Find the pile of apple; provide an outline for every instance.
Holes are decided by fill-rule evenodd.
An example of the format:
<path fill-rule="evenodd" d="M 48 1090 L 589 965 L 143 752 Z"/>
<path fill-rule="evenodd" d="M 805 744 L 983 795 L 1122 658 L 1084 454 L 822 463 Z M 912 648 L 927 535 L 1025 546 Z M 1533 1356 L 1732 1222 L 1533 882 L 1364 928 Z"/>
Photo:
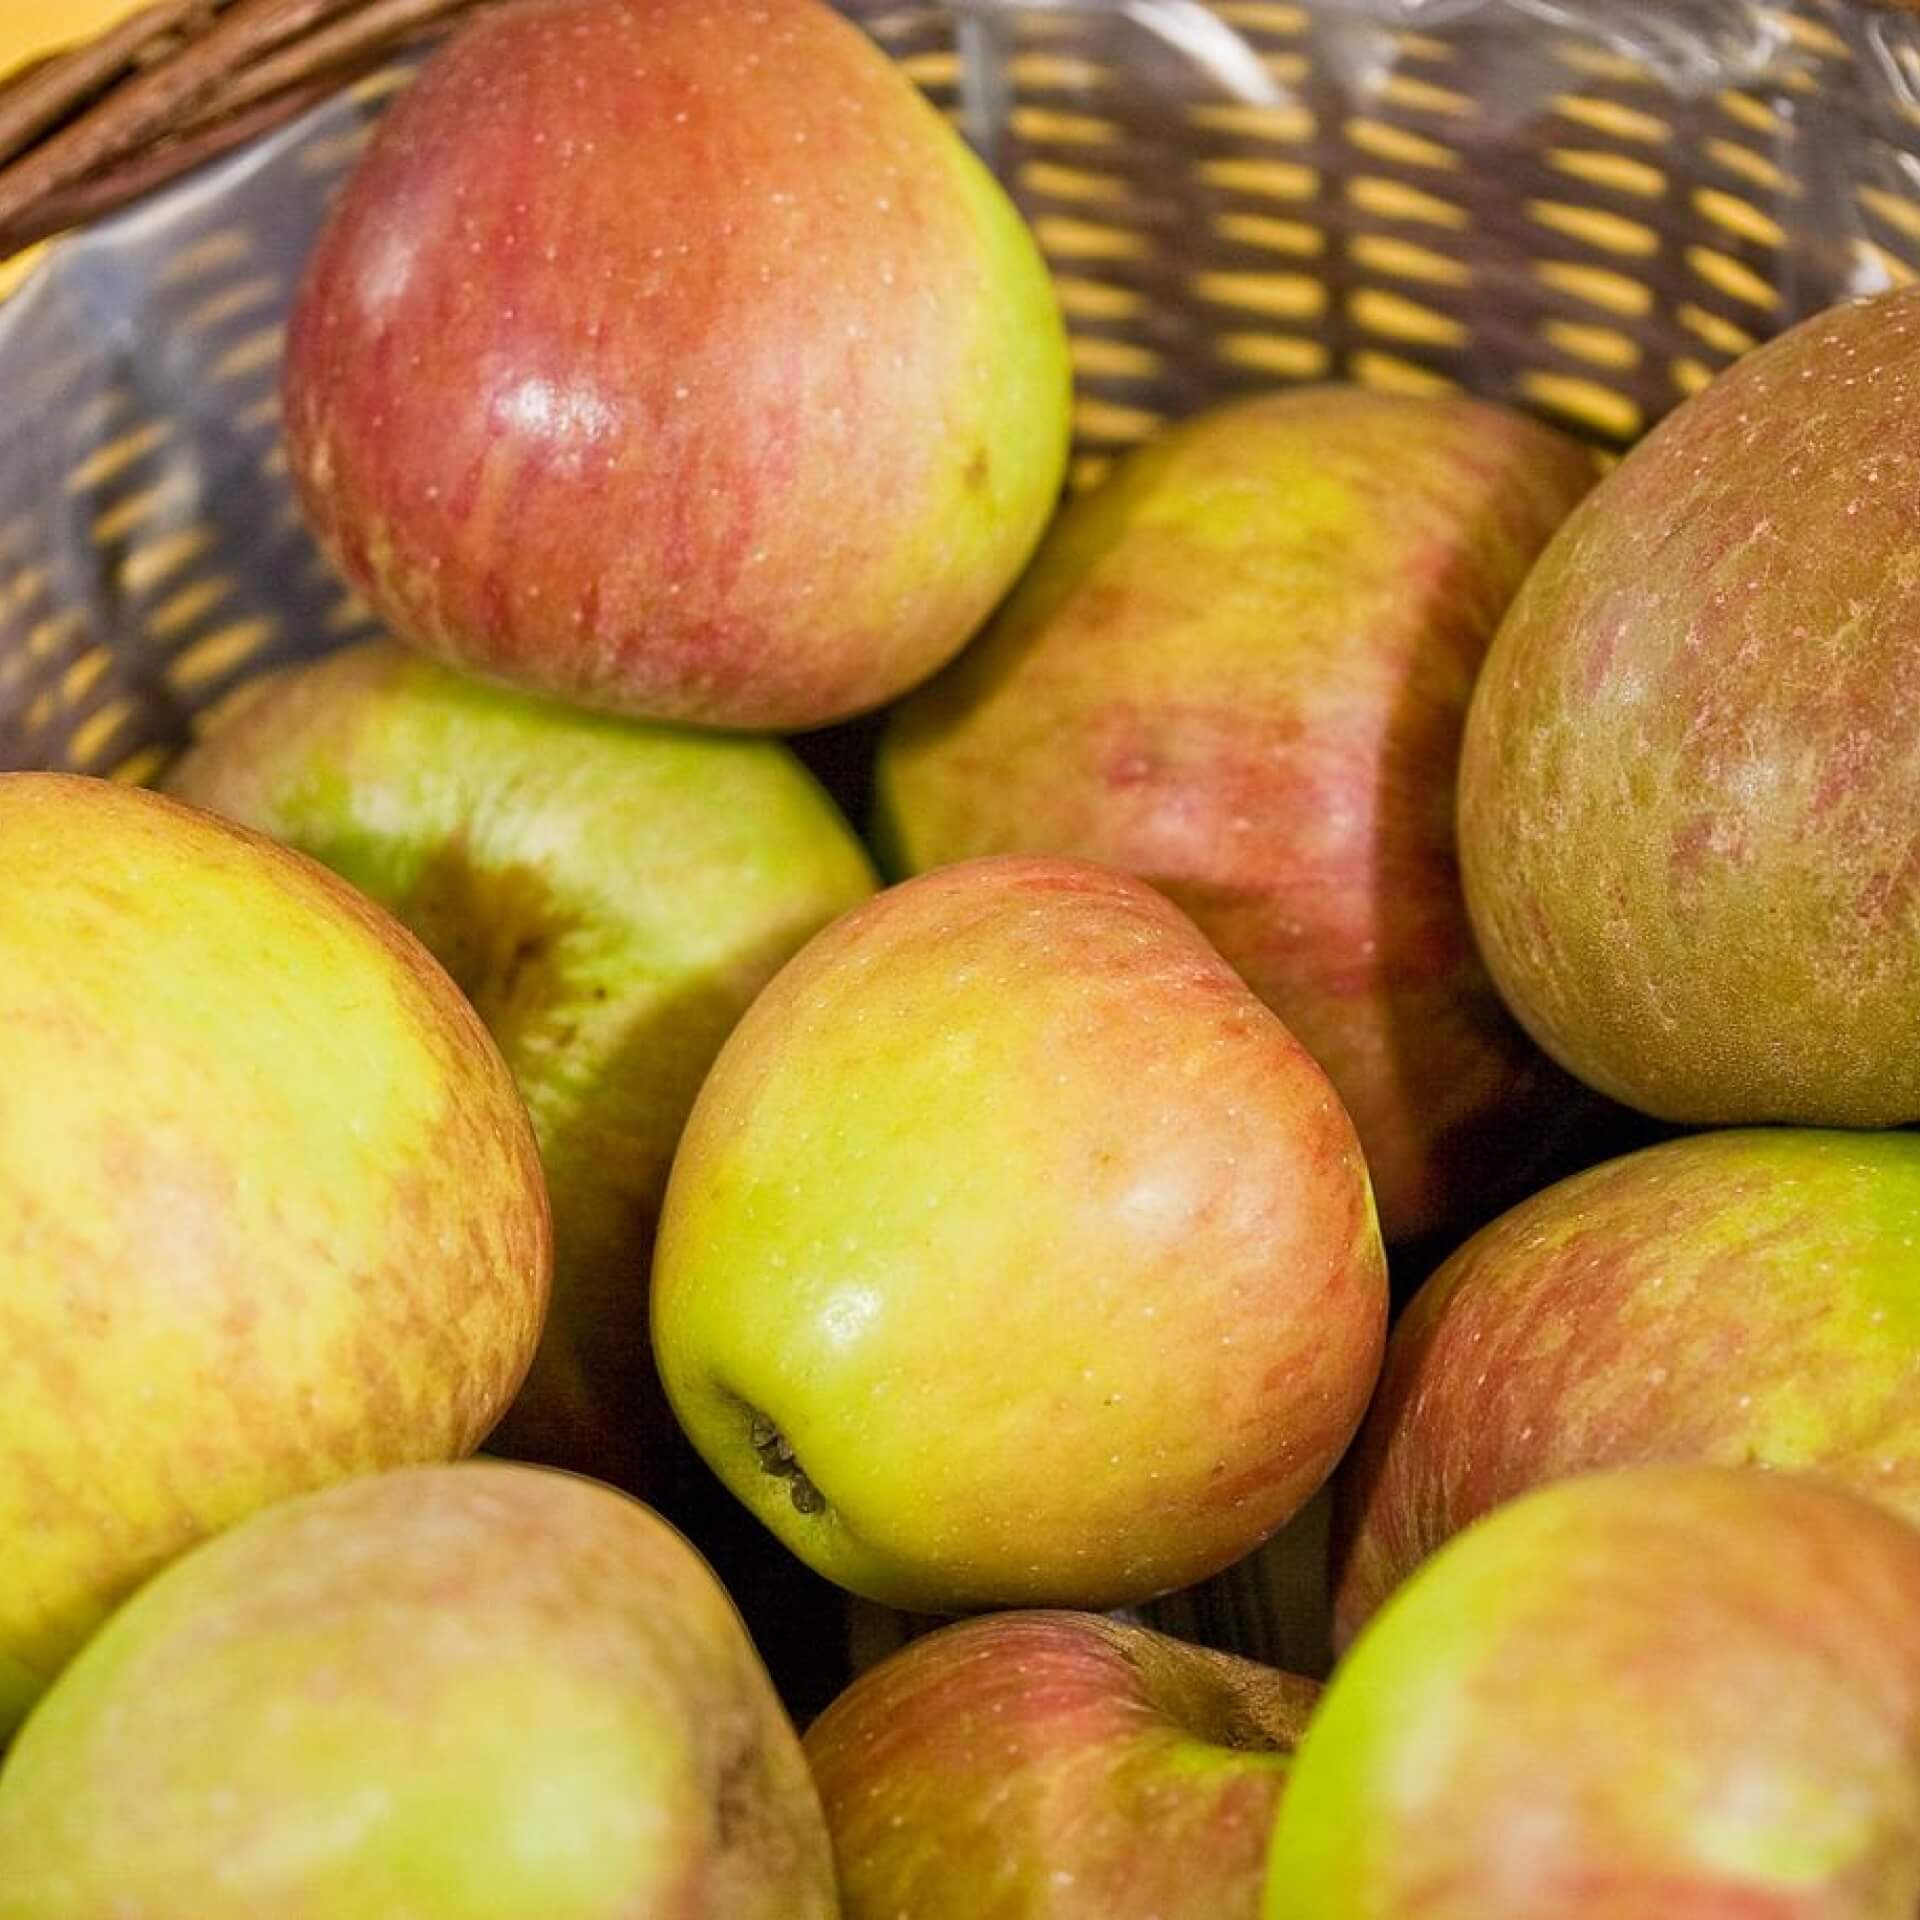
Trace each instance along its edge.
<path fill-rule="evenodd" d="M 1044 263 L 1008 199 L 944 121 L 825 0 L 517 0 L 453 39 L 385 120 L 316 247 L 289 336 L 287 441 L 314 528 L 394 634 L 271 681 L 148 792 L 51 774 L 0 776 L 0 1728 L 0 1920 L 1913 1920 L 1920 1907 L 1920 1137 L 1920 858 L 1920 291 L 1836 307 L 1748 357 L 1609 472 L 1555 430 L 1482 403 L 1322 389 L 1254 397 L 1176 426 L 1063 511 L 1072 369 Z M 1336 1664 L 1298 1677 L 1152 1633 L 1127 1612 L 1254 1555 L 1331 1483 Z M 944 1621 L 804 1715 L 756 1651 L 801 1565 L 867 1601 Z M 885 710 L 871 859 L 784 736 Z"/>

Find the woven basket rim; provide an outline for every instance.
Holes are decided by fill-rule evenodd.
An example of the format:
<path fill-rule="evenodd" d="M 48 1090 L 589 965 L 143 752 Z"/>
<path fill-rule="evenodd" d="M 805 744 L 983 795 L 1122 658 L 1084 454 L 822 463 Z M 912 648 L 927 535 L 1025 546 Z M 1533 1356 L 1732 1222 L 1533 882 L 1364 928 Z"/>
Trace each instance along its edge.
<path fill-rule="evenodd" d="M 505 0 L 146 0 L 105 28 L 0 76 L 0 262 L 43 239 L 135 204 L 179 177 L 284 123 L 408 49 Z M 1842 0 L 1860 11 L 1920 16 L 1920 0 Z"/>

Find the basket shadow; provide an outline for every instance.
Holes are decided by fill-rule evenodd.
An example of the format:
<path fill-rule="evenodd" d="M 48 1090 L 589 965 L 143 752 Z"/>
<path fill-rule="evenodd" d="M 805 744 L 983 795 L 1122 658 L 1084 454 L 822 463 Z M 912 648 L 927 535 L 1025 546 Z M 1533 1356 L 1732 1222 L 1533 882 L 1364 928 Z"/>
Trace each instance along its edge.
<path fill-rule="evenodd" d="M 759 987 L 812 931 L 797 925 L 734 947 L 701 974 L 660 989 L 643 980 L 628 992 L 640 1005 L 610 1036 L 594 1030 L 594 1013 L 622 989 L 595 969 L 605 954 L 580 909 L 561 904 L 546 877 L 533 867 L 481 865 L 457 842 L 432 859 L 400 910 L 479 1011 L 529 1098 L 554 1208 L 555 1296 L 532 1385 L 487 1441 L 488 1453 L 589 1475 L 647 1502 L 690 1538 L 729 1589 L 792 1712 L 817 1712 L 847 1676 L 846 1599 L 790 1555 L 712 1474 L 674 1419 L 653 1361 L 648 1301 L 653 1250 L 675 1146 L 712 1062 Z"/>

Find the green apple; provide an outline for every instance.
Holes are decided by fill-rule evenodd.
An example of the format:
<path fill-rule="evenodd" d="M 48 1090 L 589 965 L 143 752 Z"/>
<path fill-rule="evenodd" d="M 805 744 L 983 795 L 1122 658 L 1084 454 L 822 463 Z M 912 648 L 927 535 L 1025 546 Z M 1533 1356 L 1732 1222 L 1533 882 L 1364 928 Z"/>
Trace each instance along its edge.
<path fill-rule="evenodd" d="M 1477 669 L 1501 616 L 1542 548 L 1597 476 L 1591 453 L 1538 422 L 1466 399 L 1387 396 L 1339 386 L 1257 396 L 1188 420 L 1128 458 L 1104 487 L 1069 507 L 989 632 L 938 680 L 895 712 L 880 761 L 883 839 L 909 872 L 994 852 L 1052 852 L 1118 864 L 1172 897 L 1324 1066 L 1356 1122 L 1390 1242 L 1478 1223 L 1530 1186 L 1533 1171 L 1591 1120 L 1596 1103 L 1535 1049 L 1502 1005 L 1476 951 L 1459 886 L 1453 812 L 1460 741 Z"/>
<path fill-rule="evenodd" d="M 902 885 L 843 918 L 786 967 L 734 1032 L 701 1094 L 675 1162 L 656 1255 L 653 1330 L 664 1383 L 684 1426 L 720 1476 L 809 1564 L 867 1598 L 926 1613 L 1011 1605 L 1114 1607 L 1199 1580 L 1249 1553 L 1310 1499 L 1353 1436 L 1381 1361 L 1385 1268 L 1365 1167 L 1347 1114 L 1318 1066 L 1171 903 L 1132 877 L 1075 861 L 1006 857 L 964 864 Z"/>
<path fill-rule="evenodd" d="M 1920 569 L 1913 562 L 1920 478 L 1920 286 L 1823 312 L 1743 359 L 1645 439 L 1571 517 L 1527 582 L 1489 655 L 1468 720 L 1459 788 L 1462 871 L 1474 925 L 1495 982 L 1539 1043 L 1594 1086 L 1661 1119 L 1695 1125 L 1901 1126 L 1920 1120 L 1920 751 Z"/>
<path fill-rule="evenodd" d="M 1424 1557 L 1483 1513 L 1538 1483 L 1594 1468 L 1666 1460 L 1816 1471 L 1920 1524 L 1920 1136 L 1758 1128 L 1685 1137 L 1605 1164 L 1541 1192 L 1474 1237 L 1431 1277 L 1396 1325 L 1383 1378 L 1358 1445 L 1341 1467 L 1338 1620 L 1345 1639 Z"/>
<path fill-rule="evenodd" d="M 380 1467 L 457 1458 L 482 1442 L 521 1384 L 547 1309 L 551 1254 L 547 1203 L 526 1111 L 492 1041 L 445 973 L 400 925 L 319 866 L 232 824 L 139 789 L 64 775 L 0 774 L 0 1379 L 0 1738 L 112 1608 L 147 1577 L 207 1536 L 279 1499 Z"/>
<path fill-rule="evenodd" d="M 674 1147 L 698 1088 L 728 1031 L 775 970 L 815 932 L 873 890 L 869 863 L 841 817 L 782 745 L 625 723 L 482 686 L 387 643 L 372 643 L 278 678 L 170 774 L 172 791 L 260 828 L 320 859 L 398 915 L 446 965 L 493 1032 L 532 1112 L 552 1194 L 556 1256 L 554 1307 L 530 1380 L 498 1440 L 500 1448 L 658 1494 L 672 1422 L 652 1375 L 644 1308 L 653 1233 Z"/>
<path fill-rule="evenodd" d="M 144 1589 L 88 1647 L 31 1718 L 0 1774 L 0 1920 L 639 1920 L 831 1920 L 837 1914 L 828 1837 L 799 1745 L 725 1592 L 679 1535 L 638 1503 L 586 1480 L 529 1467 L 476 1463 L 377 1475 L 284 1504 L 202 1548 Z"/>
<path fill-rule="evenodd" d="M 1920 1897 L 1920 1532 L 1849 1492 L 1815 1481 L 1722 1467 L 1620 1469 L 1561 1482 L 1505 1506 L 1449 1544 L 1386 1605 L 1339 1668 L 1303 1739 L 1279 1814 L 1265 1914 L 1276 1920 L 1911 1920 Z"/>
<path fill-rule="evenodd" d="M 1069 451 L 1072 387 L 1065 329 L 1041 251 L 997 181 L 892 60 L 822 0 L 537 0 L 484 11 L 441 51 L 386 117 L 313 251 L 290 323 L 284 405 L 293 472 L 322 543 L 399 637 L 443 659 L 533 690 L 653 720 L 797 731 L 883 705 L 956 654 L 1012 584 L 1054 513 Z"/>
<path fill-rule="evenodd" d="M 832 1834 L 845 1920 L 1256 1920 L 1270 1837 L 1291 1754 L 1320 1689 L 1313 1683 L 1094 1614 L 1031 1612 L 990 1615 L 924 1637 L 860 1679 L 809 1730 L 805 1743 Z"/>

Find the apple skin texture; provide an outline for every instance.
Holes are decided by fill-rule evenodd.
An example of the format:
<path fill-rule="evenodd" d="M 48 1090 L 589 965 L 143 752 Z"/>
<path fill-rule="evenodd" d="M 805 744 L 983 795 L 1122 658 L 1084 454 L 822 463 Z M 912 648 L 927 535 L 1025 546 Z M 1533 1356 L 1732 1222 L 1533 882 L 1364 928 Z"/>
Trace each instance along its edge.
<path fill-rule="evenodd" d="M 833 1836 L 844 1920 L 1257 1920 L 1270 1836 L 1291 1753 L 1320 1691 L 1314 1683 L 1094 1614 L 1024 1612 L 970 1620 L 918 1640 L 860 1679 L 809 1730 L 805 1743 Z"/>
<path fill-rule="evenodd" d="M 830 1920 L 837 1914 L 828 1838 L 797 1738 L 725 1593 L 684 1539 L 646 1509 L 612 1490 L 555 1472 L 488 1462 L 378 1475 L 282 1505 L 197 1552 L 147 1587 L 100 1633 L 30 1720 L 0 1775 L 0 1920 L 636 1920 Z"/>
<path fill-rule="evenodd" d="M 1824 312 L 1745 358 L 1651 434 L 1574 514 L 1528 581 L 1489 655 L 1469 718 L 1460 782 L 1463 876 L 1474 925 L 1495 981 L 1537 1041 L 1596 1088 L 1662 1119 L 1696 1125 L 1896 1126 L 1920 1119 L 1920 751 L 1920 571 L 1910 559 L 1920 512 L 1920 288 Z"/>
<path fill-rule="evenodd" d="M 1478 959 L 1461 895 L 1452 822 L 1460 739 L 1479 661 L 1530 564 L 1597 476 L 1592 455 L 1562 435 L 1514 413 L 1465 400 L 1401 398 L 1333 386 L 1236 402 L 1169 432 L 1063 515 L 1018 591 L 980 642 L 893 717 L 881 755 L 881 842 L 908 872 L 990 853 L 1050 851 L 1133 870 L 1176 901 L 1323 1065 L 1355 1118 L 1390 1243 L 1487 1219 L 1597 1104 L 1550 1065 L 1511 1020 Z"/>
<path fill-rule="evenodd" d="M 387 643 L 371 643 L 277 678 L 168 775 L 172 791 L 268 832 L 327 864 L 397 915 L 435 952 L 474 1002 L 502 1049 L 533 1115 L 553 1202 L 556 1266 L 553 1309 L 529 1380 L 497 1439 L 498 1448 L 652 1493 L 661 1478 L 673 1423 L 655 1377 L 643 1320 L 653 1235 L 679 1130 L 726 1034 L 771 975 L 819 929 L 873 892 L 872 871 L 852 832 L 789 751 L 770 741 L 696 734 L 602 717 L 482 685 Z"/>
<path fill-rule="evenodd" d="M 963 864 L 897 887 L 837 922 L 781 973 L 734 1032 L 698 1100 L 672 1174 L 655 1263 L 653 1329 L 662 1377 L 683 1426 L 719 1476 L 810 1566 L 867 1598 L 924 1613 L 1035 1605 L 1118 1607 L 1203 1578 L 1251 1552 L 1308 1501 L 1353 1436 L 1378 1373 L 1386 1307 L 1384 1260 L 1363 1162 L 1349 1121 L 1322 1072 L 1174 907 L 1133 878 L 1081 862 L 1010 857 Z"/>
<path fill-rule="evenodd" d="M 1643 1467 L 1562 1482 L 1505 1507 L 1447 1546 L 1383 1610 L 1337 1671 L 1298 1751 L 1278 1819 L 1265 1915 L 1275 1920 L 1912 1920 L 1920 1893 L 1920 1532 L 1846 1491 L 1796 1477 L 1722 1468 Z"/>
<path fill-rule="evenodd" d="M 284 406 L 294 478 L 323 546 L 399 637 L 438 657 L 530 689 L 641 717 L 764 730 L 801 730 L 882 705 L 944 664 L 982 624 L 1030 556 L 1057 504 L 1070 438 L 1071 382 L 1064 327 L 1039 248 L 994 178 L 884 54 L 820 0 L 531 0 L 465 27 L 386 116 L 313 253 L 290 326 Z"/>
<path fill-rule="evenodd" d="M 1342 1643 L 1421 1560 L 1477 1517 L 1537 1484 L 1596 1468 L 1663 1460 L 1818 1471 L 1920 1525 L 1920 1136 L 1755 1129 L 1695 1136 L 1645 1150 L 1576 1176 L 1523 1203 L 1460 1249 L 1425 1285 L 1394 1328 L 1382 1381 L 1358 1444 L 1338 1475 L 1336 1624 Z"/>
<path fill-rule="evenodd" d="M 449 978 L 402 927 L 315 864 L 235 826 L 148 792 L 70 775 L 0 774 L 0 1221 L 0 1739 L 118 1601 L 194 1543 L 276 1500 L 380 1467 L 457 1458 L 481 1443 L 522 1382 L 547 1308 L 551 1254 L 547 1203 L 527 1114 L 493 1043 Z"/>

